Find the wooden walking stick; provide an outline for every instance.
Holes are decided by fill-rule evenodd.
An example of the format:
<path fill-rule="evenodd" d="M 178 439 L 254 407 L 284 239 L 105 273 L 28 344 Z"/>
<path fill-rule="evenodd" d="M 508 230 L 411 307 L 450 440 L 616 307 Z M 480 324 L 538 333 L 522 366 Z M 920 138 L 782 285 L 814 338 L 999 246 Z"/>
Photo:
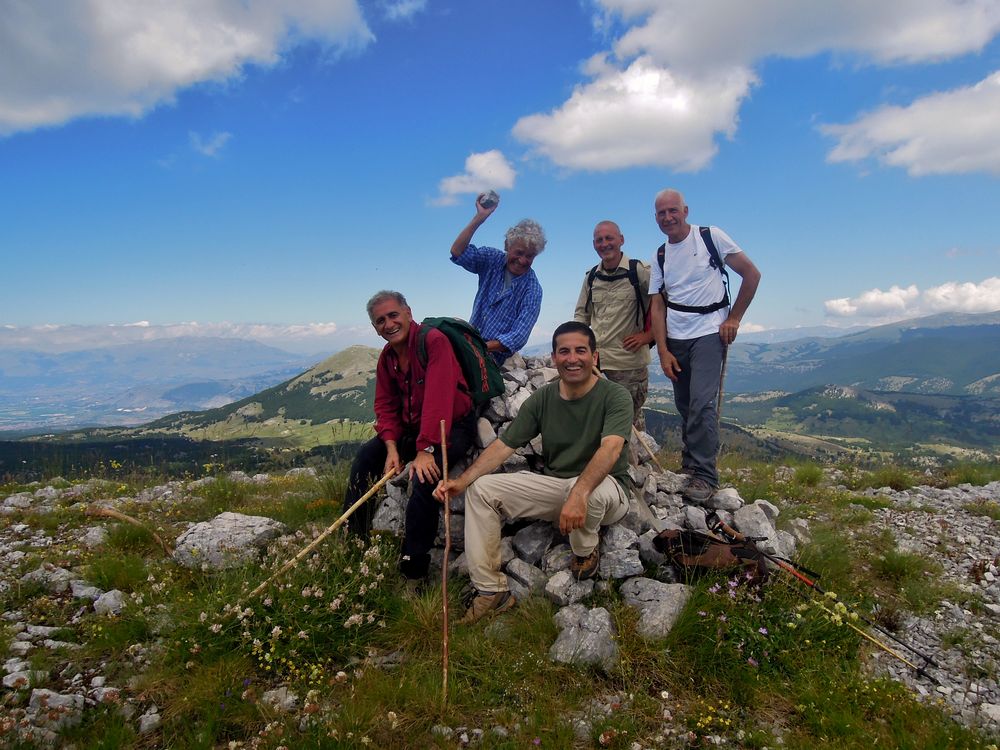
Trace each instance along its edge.
<path fill-rule="evenodd" d="M 445 544 L 442 568 L 442 606 L 443 618 L 442 641 L 442 705 L 446 707 L 448 700 L 449 641 L 449 622 L 448 575 L 451 540 L 450 535 L 450 498 L 446 497 L 444 504 L 444 514 Z M 446 425 L 445 420 L 440 420 L 441 436 L 442 474 L 444 482 L 448 480 L 448 463 Z"/>
<path fill-rule="evenodd" d="M 371 489 L 360 498 L 331 525 L 321 534 L 291 559 L 286 562 L 282 567 L 252 591 L 247 598 L 252 599 L 265 590 L 268 585 L 281 575 L 296 565 L 319 545 L 322 541 L 339 528 L 360 507 L 394 476 L 394 472 L 389 471 L 380 480 L 373 485 Z"/>
<path fill-rule="evenodd" d="M 640 444 L 656 466 L 661 474 L 664 473 L 664 469 L 651 449 L 645 442 L 638 430 L 633 423 L 632 430 L 633 436 L 639 445 Z"/>

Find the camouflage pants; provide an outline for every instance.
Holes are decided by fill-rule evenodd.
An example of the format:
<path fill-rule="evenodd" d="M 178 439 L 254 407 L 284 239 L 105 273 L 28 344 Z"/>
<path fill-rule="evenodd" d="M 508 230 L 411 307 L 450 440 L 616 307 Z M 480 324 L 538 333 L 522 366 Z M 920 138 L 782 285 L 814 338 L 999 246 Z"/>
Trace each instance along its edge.
<path fill-rule="evenodd" d="M 634 416 L 633 425 L 641 432 L 645 431 L 645 422 L 642 410 L 648 391 L 648 368 L 637 368 L 626 370 L 607 370 L 603 371 L 608 379 L 625 387 L 629 392 L 633 401 Z"/>

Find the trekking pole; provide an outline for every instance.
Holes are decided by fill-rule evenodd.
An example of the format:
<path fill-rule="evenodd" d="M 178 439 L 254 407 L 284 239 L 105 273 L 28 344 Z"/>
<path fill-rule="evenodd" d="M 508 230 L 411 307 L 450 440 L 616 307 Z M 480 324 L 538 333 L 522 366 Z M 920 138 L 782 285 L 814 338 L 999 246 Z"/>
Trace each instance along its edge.
<path fill-rule="evenodd" d="M 851 622 L 841 619 L 839 615 L 828 608 L 821 602 L 813 600 L 816 605 L 825 612 L 832 617 L 838 618 L 856 632 L 914 670 L 918 674 L 925 677 L 935 684 L 938 684 L 937 680 L 927 673 L 924 668 L 913 663 L 889 646 L 863 630 Z"/>
<path fill-rule="evenodd" d="M 722 365 L 717 403 L 717 429 L 719 429 L 721 436 L 721 420 L 724 391 L 724 385 L 728 361 L 728 353 L 729 345 L 724 344 L 722 359 Z"/>
<path fill-rule="evenodd" d="M 651 449 L 646 443 L 635 426 L 633 424 L 632 429 L 632 433 L 638 443 L 642 446 L 646 453 L 651 459 L 661 474 L 664 473 L 664 469 Z"/>
<path fill-rule="evenodd" d="M 444 504 L 444 514 L 445 544 L 442 569 L 442 609 L 443 617 L 442 640 L 442 705 L 446 708 L 448 699 L 449 642 L 449 613 L 448 590 L 448 576 L 450 549 L 450 497 L 446 497 Z M 446 423 L 443 418 L 440 422 L 441 437 L 442 471 L 443 481 L 448 482 L 448 465 Z"/>
<path fill-rule="evenodd" d="M 758 548 L 758 552 L 766 559 L 822 595 L 827 595 L 827 591 L 817 582 L 804 575 L 796 566 L 784 559 Z M 925 661 L 925 665 L 941 668 L 934 659 L 918 650 L 878 625 L 853 608 L 851 611 L 866 625 L 884 635 Z M 731 541 L 746 541 L 759 542 L 765 538 L 749 537 L 734 529 L 724 522 L 714 512 L 706 516 L 710 529 L 725 536 Z M 915 669 L 917 673 L 936 683 L 935 679 L 925 671 L 924 667 L 918 667 L 902 657 L 880 642 L 867 635 L 865 636 L 877 643 L 887 651 Z M 817 578 L 817 574 L 807 571 Z"/>
<path fill-rule="evenodd" d="M 247 599 L 252 599 L 258 595 L 273 581 L 282 574 L 296 565 L 307 555 L 315 549 L 322 541 L 339 528 L 360 507 L 394 476 L 394 472 L 389 471 L 331 525 L 312 542 L 305 547 L 266 580 L 258 586 L 248 595 Z"/>

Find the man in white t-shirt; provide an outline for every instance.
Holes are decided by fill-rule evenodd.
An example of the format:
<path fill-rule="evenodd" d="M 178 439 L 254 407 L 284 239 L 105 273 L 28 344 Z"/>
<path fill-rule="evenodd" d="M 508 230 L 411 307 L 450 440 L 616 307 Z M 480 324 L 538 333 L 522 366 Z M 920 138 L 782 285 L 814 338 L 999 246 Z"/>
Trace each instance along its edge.
<path fill-rule="evenodd" d="M 710 499 L 718 486 L 717 457 L 719 445 L 717 402 L 725 348 L 735 340 L 740 323 L 757 290 L 761 273 L 737 244 L 724 232 L 716 227 L 710 227 L 710 236 L 724 264 L 742 277 L 736 300 L 730 305 L 722 274 L 705 243 L 701 227 L 688 224 L 688 207 L 680 191 L 668 189 L 657 194 L 654 205 L 656 223 L 667 237 L 661 262 L 657 254 L 653 256 L 649 291 L 652 296 L 652 327 L 662 370 L 673 383 L 675 404 L 682 418 L 682 472 L 689 476 L 682 494 L 693 502 L 702 503 Z"/>

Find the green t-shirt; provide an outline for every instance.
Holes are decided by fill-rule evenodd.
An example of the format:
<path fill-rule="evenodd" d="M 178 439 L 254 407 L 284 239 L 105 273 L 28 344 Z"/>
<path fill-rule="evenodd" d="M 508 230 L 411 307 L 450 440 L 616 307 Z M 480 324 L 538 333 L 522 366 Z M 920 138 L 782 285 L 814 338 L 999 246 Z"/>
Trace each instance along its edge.
<path fill-rule="evenodd" d="M 559 395 L 559 382 L 549 383 L 533 393 L 521 407 L 518 414 L 500 438 L 507 447 L 516 449 L 525 445 L 537 435 L 542 434 L 544 474 L 562 478 L 579 476 L 600 446 L 602 437 L 617 435 L 625 439 L 626 444 L 610 473 L 624 487 L 629 487 L 627 445 L 631 432 L 633 413 L 631 396 L 623 386 L 601 378 L 584 397 L 576 400 L 565 400 Z"/>

